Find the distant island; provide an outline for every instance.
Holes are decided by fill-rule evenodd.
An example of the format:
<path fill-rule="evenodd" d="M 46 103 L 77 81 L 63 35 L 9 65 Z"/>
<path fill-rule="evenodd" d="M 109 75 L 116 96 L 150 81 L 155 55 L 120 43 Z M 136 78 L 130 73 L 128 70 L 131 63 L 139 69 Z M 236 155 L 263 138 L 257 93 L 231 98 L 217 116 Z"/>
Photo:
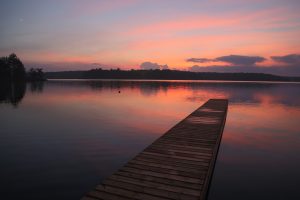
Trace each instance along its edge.
<path fill-rule="evenodd" d="M 46 72 L 44 76 L 48 79 L 135 79 L 158 80 L 213 80 L 236 81 L 273 81 L 296 82 L 300 82 L 300 77 L 290 77 L 273 75 L 269 74 L 259 73 L 228 73 L 206 72 L 195 72 L 175 70 L 158 70 L 160 69 L 152 70 L 128 70 L 114 69 L 106 70 L 100 68 L 96 69 L 92 69 L 87 71 L 72 71 L 50 72 Z"/>

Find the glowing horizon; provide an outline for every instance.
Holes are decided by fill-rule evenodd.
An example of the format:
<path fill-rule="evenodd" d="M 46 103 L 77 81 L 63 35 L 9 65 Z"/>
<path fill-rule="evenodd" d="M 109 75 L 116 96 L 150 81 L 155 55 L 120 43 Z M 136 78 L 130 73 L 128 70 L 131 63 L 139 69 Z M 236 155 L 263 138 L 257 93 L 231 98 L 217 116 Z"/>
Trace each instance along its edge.
<path fill-rule="evenodd" d="M 250 67 L 273 67 L 280 66 L 279 74 L 296 74 L 300 76 L 300 39 L 300 15 L 298 11 L 300 7 L 300 2 L 296 0 L 264 0 L 258 1 L 218 0 L 160 1 L 118 0 L 106 1 L 92 0 L 88 1 L 70 0 L 64 1 L 50 0 L 40 1 L 30 0 L 25 2 L 4 0 L 0 9 L 1 13 L 1 25 L 6 28 L 1 31 L 1 39 L 0 56 L 15 52 L 24 62 L 26 66 L 41 65 L 47 71 L 71 69 L 89 69 L 96 65 L 105 68 L 138 69 L 143 62 L 150 62 L 158 66 L 167 65 L 170 69 L 193 70 L 213 66 L 212 71 L 219 70 L 216 66 L 225 67 L 235 65 L 231 62 L 216 62 L 216 58 L 234 55 L 249 57 L 261 57 L 265 60 L 261 62 L 254 62 Z M 209 59 L 212 62 L 186 62 L 192 58 Z M 275 60 L 274 57 L 282 57 Z M 243 71 L 240 65 L 239 70 Z"/>

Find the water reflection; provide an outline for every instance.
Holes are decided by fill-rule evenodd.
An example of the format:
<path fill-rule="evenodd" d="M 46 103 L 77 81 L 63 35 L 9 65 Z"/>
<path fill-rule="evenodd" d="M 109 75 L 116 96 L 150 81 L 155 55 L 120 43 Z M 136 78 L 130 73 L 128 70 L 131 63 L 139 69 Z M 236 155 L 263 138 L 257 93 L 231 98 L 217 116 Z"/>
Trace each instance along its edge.
<path fill-rule="evenodd" d="M 299 99 L 300 97 L 299 84 L 289 83 L 267 83 L 245 82 L 201 82 L 197 81 L 193 82 L 175 81 L 171 82 L 161 81 L 71 81 L 68 80 L 64 81 L 49 81 L 47 86 L 80 87 L 89 87 L 94 90 L 100 91 L 103 89 L 109 89 L 113 91 L 120 91 L 123 89 L 132 89 L 130 90 L 138 89 L 143 96 L 154 96 L 161 92 L 167 93 L 169 89 L 184 89 L 192 91 L 194 92 L 185 98 L 189 101 L 197 101 L 207 99 L 206 93 L 216 98 L 217 96 L 229 98 L 231 102 L 237 103 L 241 102 L 258 103 L 265 101 L 271 101 L 287 105 L 300 105 Z M 2 83 L 0 86 L 0 100 L 3 104 L 9 102 L 16 105 L 21 101 L 25 94 L 26 90 L 26 82 L 17 82 L 13 84 Z M 39 93 L 43 92 L 45 82 L 31 82 L 28 86 L 31 92 L 35 92 Z"/>
<path fill-rule="evenodd" d="M 10 83 L 6 82 L 1 82 L 0 85 L 0 103 L 9 103 L 13 105 L 15 107 L 17 107 L 25 95 L 26 89 L 26 83 L 22 81 L 18 82 L 14 82 Z"/>
<path fill-rule="evenodd" d="M 43 91 L 44 85 L 44 81 L 32 81 L 34 82 L 30 82 L 30 88 L 31 92 L 36 93 L 42 93 Z"/>
<path fill-rule="evenodd" d="M 300 151 L 300 84 L 288 83 L 220 82 L 155 81 L 75 80 L 51 80 L 39 85 L 27 84 L 27 91 L 24 83 L 19 89 L 1 85 L 0 128 L 0 155 L 1 159 L 0 186 L 3 190 L 1 194 L 3 199 L 61 199 L 78 199 L 89 190 L 120 167 L 184 117 L 193 111 L 210 98 L 229 98 L 229 110 L 209 199 L 246 199 L 245 195 L 251 199 L 283 199 L 273 188 L 291 199 L 298 194 Z M 19 105 L 16 110 L 7 104 Z M 274 177 L 284 183 L 279 185 Z"/>
<path fill-rule="evenodd" d="M 285 105 L 298 106 L 300 105 L 300 95 L 299 88 L 300 84 L 296 83 L 257 82 L 209 82 L 193 81 L 189 82 L 185 81 L 134 81 L 104 80 L 83 80 L 79 81 L 65 80 L 53 80 L 48 82 L 49 86 L 59 85 L 65 87 L 89 87 L 94 90 L 99 91 L 106 89 L 113 91 L 120 92 L 124 89 L 137 90 L 144 96 L 156 96 L 159 92 L 166 93 L 171 89 L 175 89 L 181 90 L 188 90 L 193 92 L 188 96 L 186 96 L 186 100 L 196 102 L 202 101 L 208 98 L 228 98 L 231 103 L 260 103 L 268 101 Z M 37 91 L 42 92 L 43 85 L 31 85 L 31 91 Z"/>
<path fill-rule="evenodd" d="M 300 163 L 300 127 L 299 123 L 300 115 L 300 108 L 296 106 L 291 106 L 294 102 L 283 101 L 283 105 L 272 102 L 263 100 L 258 104 L 236 104 L 229 107 L 226 125 L 211 187 L 210 191 L 209 200 L 230 199 L 299 199 L 299 185 L 300 175 L 299 171 Z M 276 183 L 278 179 L 282 184 Z"/>
<path fill-rule="evenodd" d="M 29 87 L 31 92 L 34 93 L 43 93 L 44 83 L 43 81 L 34 81 L 27 84 L 26 83 L 25 81 L 20 81 L 18 82 L 1 82 L 0 85 L 0 104 L 2 103 L 6 104 L 10 104 L 17 108 L 19 104 L 20 104 L 26 93 L 27 86 L 28 87 Z"/>

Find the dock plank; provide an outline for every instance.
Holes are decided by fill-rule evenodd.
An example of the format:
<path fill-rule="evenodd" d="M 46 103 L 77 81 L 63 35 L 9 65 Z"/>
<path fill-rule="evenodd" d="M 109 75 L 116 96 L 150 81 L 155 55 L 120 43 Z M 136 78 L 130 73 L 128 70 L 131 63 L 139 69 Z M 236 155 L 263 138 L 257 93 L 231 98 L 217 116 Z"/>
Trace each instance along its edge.
<path fill-rule="evenodd" d="M 214 168 L 223 131 L 225 124 L 228 106 L 228 101 L 224 99 L 211 99 L 203 105 L 177 124 L 131 160 L 119 170 L 105 180 L 99 185 L 85 195 L 81 200 L 99 200 L 103 199 L 120 200 L 127 200 L 131 199 L 140 200 L 163 200 L 167 199 L 180 200 L 203 200 L 207 198 L 208 191 Z"/>
<path fill-rule="evenodd" d="M 204 180 L 200 181 L 200 184 L 189 183 L 176 180 L 167 179 L 167 178 L 158 177 L 147 175 L 139 174 L 128 172 L 123 171 L 119 171 L 114 174 L 115 175 L 123 176 L 125 177 L 138 179 L 143 181 L 147 181 L 169 185 L 176 186 L 183 188 L 191 189 L 196 190 L 201 190 L 204 182 Z"/>
<path fill-rule="evenodd" d="M 165 190 L 178 193 L 186 194 L 194 196 L 199 196 L 201 192 L 199 189 L 199 191 L 187 188 L 180 187 L 172 185 L 166 184 L 159 182 L 153 182 L 145 180 L 138 179 L 125 177 L 123 176 L 113 175 L 109 177 L 109 180 L 113 180 L 118 181 L 130 183 L 142 186 L 154 188 L 158 189 Z"/>

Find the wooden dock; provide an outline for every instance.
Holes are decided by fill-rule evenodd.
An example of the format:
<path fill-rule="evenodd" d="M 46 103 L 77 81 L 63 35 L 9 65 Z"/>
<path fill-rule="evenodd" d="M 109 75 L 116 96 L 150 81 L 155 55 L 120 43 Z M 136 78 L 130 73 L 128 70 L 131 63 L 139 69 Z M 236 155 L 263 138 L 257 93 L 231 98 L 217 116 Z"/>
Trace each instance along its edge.
<path fill-rule="evenodd" d="M 211 99 L 202 106 L 180 122 L 155 141 L 148 147 L 131 160 L 118 171 L 113 174 L 92 190 L 85 195 L 81 200 L 165 200 L 198 200 L 206 199 L 215 164 L 227 114 L 228 101 L 224 99 Z"/>

